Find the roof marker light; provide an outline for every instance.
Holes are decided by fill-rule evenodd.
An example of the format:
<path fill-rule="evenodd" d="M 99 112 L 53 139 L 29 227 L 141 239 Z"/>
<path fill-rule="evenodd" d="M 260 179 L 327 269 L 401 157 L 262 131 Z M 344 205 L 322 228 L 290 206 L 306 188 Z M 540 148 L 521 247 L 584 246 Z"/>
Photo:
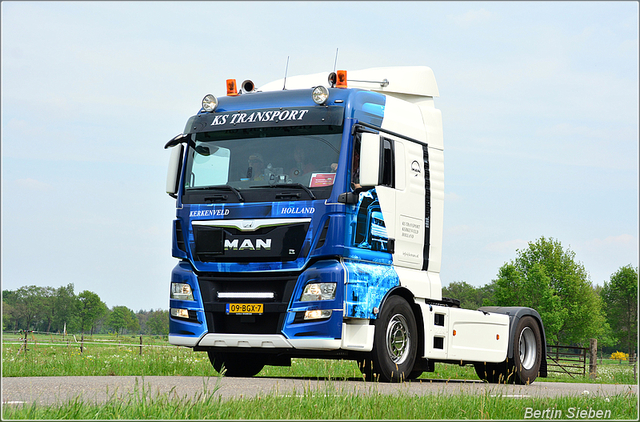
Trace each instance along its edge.
<path fill-rule="evenodd" d="M 347 88 L 347 71 L 345 70 L 338 70 L 337 72 L 336 85 L 337 88 Z"/>
<path fill-rule="evenodd" d="M 328 98 L 329 94 L 329 92 L 327 88 L 323 86 L 318 86 L 314 88 L 312 92 L 312 96 L 313 100 L 316 104 L 321 105 L 325 104 Z"/>
<path fill-rule="evenodd" d="M 238 95 L 237 90 L 236 80 L 234 79 L 228 79 L 226 80 L 227 92 L 227 96 L 236 96 Z"/>
<path fill-rule="evenodd" d="M 213 112 L 216 108 L 218 104 L 218 100 L 215 96 L 211 94 L 208 94 L 203 98 L 202 103 L 202 108 L 207 112 Z"/>

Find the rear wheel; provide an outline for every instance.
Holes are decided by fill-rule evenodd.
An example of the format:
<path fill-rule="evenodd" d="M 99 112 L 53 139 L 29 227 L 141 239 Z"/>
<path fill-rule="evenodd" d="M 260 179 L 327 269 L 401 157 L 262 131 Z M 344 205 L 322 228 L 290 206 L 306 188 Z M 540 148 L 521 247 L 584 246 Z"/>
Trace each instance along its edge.
<path fill-rule="evenodd" d="M 530 384 L 536 379 L 541 365 L 542 355 L 542 344 L 540 330 L 535 319 L 529 316 L 524 316 L 518 323 L 513 341 L 514 358 L 513 358 L 515 381 L 519 384 Z"/>
<path fill-rule="evenodd" d="M 474 363 L 475 371 L 479 378 L 490 383 L 499 383 L 503 384 L 512 382 L 512 378 L 513 376 L 512 371 L 509 371 L 507 362 L 502 362 L 500 363 Z"/>
<path fill-rule="evenodd" d="M 367 365 L 364 369 L 368 371 L 369 366 L 373 371 L 372 378 L 379 377 L 379 381 L 390 382 L 399 382 L 409 379 L 413 369 L 416 357 L 418 340 L 417 327 L 413 312 L 406 300 L 399 296 L 392 296 L 385 303 L 376 324 L 373 349 L 370 356 L 372 365 Z"/>
<path fill-rule="evenodd" d="M 533 382 L 537 377 L 541 365 L 542 357 L 542 344 L 539 326 L 534 318 L 529 316 L 525 316 L 520 319 L 512 339 L 513 358 L 500 363 L 475 363 L 474 365 L 477 375 L 482 379 L 492 383 L 508 383 L 529 384 Z"/>
<path fill-rule="evenodd" d="M 210 360 L 214 368 L 217 372 L 222 374 L 224 369 L 224 375 L 231 377 L 251 377 L 259 373 L 263 368 L 266 362 L 264 358 L 258 355 L 251 355 L 239 353 L 215 352 L 209 351 L 208 354 Z"/>

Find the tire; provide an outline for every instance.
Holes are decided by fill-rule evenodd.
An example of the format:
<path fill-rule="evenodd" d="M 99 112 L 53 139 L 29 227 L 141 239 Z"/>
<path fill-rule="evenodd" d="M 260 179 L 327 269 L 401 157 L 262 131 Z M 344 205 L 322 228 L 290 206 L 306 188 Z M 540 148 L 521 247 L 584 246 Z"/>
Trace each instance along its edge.
<path fill-rule="evenodd" d="M 424 372 L 423 370 L 413 370 L 407 377 L 408 380 L 414 380 L 421 376 Z"/>
<path fill-rule="evenodd" d="M 401 382 L 409 379 L 413 369 L 417 353 L 418 337 L 417 327 L 412 309 L 405 299 L 398 296 L 391 296 L 383 305 L 382 311 L 375 325 L 374 343 L 371 358 L 373 373 L 372 379 L 377 379 L 384 382 Z"/>
<path fill-rule="evenodd" d="M 535 380 L 539 372 L 540 367 L 543 354 L 541 336 L 539 327 L 535 319 L 529 316 L 524 316 L 518 323 L 513 340 L 513 363 L 514 381 L 519 384 L 530 384 Z"/>
<path fill-rule="evenodd" d="M 500 363 L 474 363 L 474 367 L 479 378 L 490 383 L 497 383 L 504 384 L 511 383 L 524 384 L 522 385 L 530 384 L 536 379 L 541 365 L 542 356 L 542 342 L 539 327 L 535 319 L 530 316 L 525 316 L 520 319 L 516 328 L 513 339 L 511 339 L 513 348 L 513 358 Z"/>
<path fill-rule="evenodd" d="M 365 358 L 359 358 L 357 361 L 359 369 L 363 375 L 366 381 L 370 381 L 374 380 L 374 374 L 373 363 L 370 357 Z"/>
<path fill-rule="evenodd" d="M 260 372 L 265 365 L 266 360 L 258 355 L 250 355 L 239 353 L 231 353 L 215 352 L 209 351 L 208 354 L 210 360 L 214 368 L 218 373 L 231 377 L 252 377 Z"/>
<path fill-rule="evenodd" d="M 513 375 L 511 370 L 509 371 L 507 362 L 497 363 L 479 363 L 475 362 L 474 366 L 476 373 L 480 379 L 492 383 L 499 383 L 504 384 L 512 382 Z"/>

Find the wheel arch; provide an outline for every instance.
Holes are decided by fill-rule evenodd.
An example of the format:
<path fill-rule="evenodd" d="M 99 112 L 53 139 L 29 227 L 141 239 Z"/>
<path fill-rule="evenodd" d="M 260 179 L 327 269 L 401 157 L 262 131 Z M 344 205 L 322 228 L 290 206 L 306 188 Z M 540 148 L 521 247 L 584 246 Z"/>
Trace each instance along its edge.
<path fill-rule="evenodd" d="M 395 296 L 399 296 L 406 300 L 414 314 L 414 317 L 418 334 L 417 351 L 416 361 L 424 355 L 424 334 L 425 332 L 424 321 L 421 308 L 415 301 L 415 297 L 411 291 L 406 288 L 401 286 L 398 286 L 391 289 L 385 296 L 381 302 L 380 307 L 379 314 L 390 297 Z"/>
<path fill-rule="evenodd" d="M 546 336 L 541 318 L 538 312 L 534 309 L 526 307 L 481 307 L 479 310 L 490 313 L 495 313 L 507 315 L 509 316 L 509 337 L 510 339 L 514 338 L 516 329 L 520 319 L 526 316 L 531 316 L 536 322 L 540 330 L 542 343 L 541 347 L 542 353 L 542 357 L 539 372 L 539 377 L 547 377 L 547 357 Z M 507 353 L 507 358 L 513 359 L 513 342 L 509 341 Z"/>

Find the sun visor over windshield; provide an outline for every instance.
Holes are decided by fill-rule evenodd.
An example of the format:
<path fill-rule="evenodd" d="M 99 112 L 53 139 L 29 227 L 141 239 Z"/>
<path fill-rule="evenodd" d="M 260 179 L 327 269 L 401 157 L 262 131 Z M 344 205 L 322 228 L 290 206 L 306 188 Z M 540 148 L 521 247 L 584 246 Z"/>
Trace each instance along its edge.
<path fill-rule="evenodd" d="M 325 125 L 342 125 L 344 112 L 344 108 L 337 106 L 322 107 L 318 106 L 311 106 L 307 107 L 285 107 L 273 109 L 259 109 L 255 110 L 222 112 L 200 114 L 189 119 L 188 125 L 185 129 L 185 133 L 193 133 L 234 129 L 269 127 L 280 126 Z"/>

